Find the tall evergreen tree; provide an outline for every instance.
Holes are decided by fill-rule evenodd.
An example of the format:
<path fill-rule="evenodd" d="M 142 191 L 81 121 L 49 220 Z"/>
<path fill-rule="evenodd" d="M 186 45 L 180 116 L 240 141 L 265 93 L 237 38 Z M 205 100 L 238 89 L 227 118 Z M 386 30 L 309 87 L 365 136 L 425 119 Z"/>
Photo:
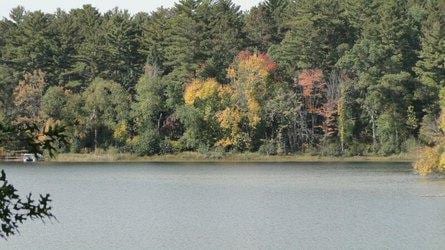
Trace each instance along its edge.
<path fill-rule="evenodd" d="M 302 0 L 292 4 L 293 16 L 289 23 L 290 30 L 279 47 L 274 47 L 271 52 L 274 57 L 283 65 L 285 65 L 291 70 L 319 68 L 323 70 L 328 70 L 332 69 L 344 50 L 347 44 L 351 42 L 349 30 L 350 28 L 347 21 L 342 14 L 343 10 L 338 0 L 333 1 L 323 0 Z"/>
<path fill-rule="evenodd" d="M 209 4 L 207 1 L 195 0 L 183 0 L 174 6 L 174 18 L 170 19 L 167 44 L 165 51 L 165 66 L 172 68 L 172 72 L 168 75 L 166 88 L 167 100 L 167 104 L 172 110 L 183 103 L 182 98 L 183 85 L 188 82 L 193 78 L 198 75 L 199 70 L 205 60 L 210 44 L 208 43 L 209 31 L 202 14 L 209 12 Z"/>
<path fill-rule="evenodd" d="M 244 16 L 244 29 L 246 33 L 248 42 L 251 49 L 267 52 L 270 46 L 274 44 L 279 44 L 282 40 L 287 30 L 287 24 L 286 24 L 288 8 L 290 4 L 290 0 L 268 0 L 261 3 L 257 6 L 252 7 L 248 13 Z"/>
<path fill-rule="evenodd" d="M 74 9 L 69 12 L 73 19 L 72 21 L 76 28 L 77 33 L 75 33 L 79 38 L 79 42 L 75 46 L 76 51 L 75 62 L 70 71 L 66 73 L 70 76 L 69 79 L 73 81 L 78 81 L 84 87 L 95 78 L 103 71 L 106 64 L 104 58 L 105 55 L 104 50 L 104 36 L 101 27 L 103 19 L 98 10 L 90 5 L 85 5 L 79 9 Z"/>
<path fill-rule="evenodd" d="M 152 12 L 150 16 L 142 22 L 142 27 L 141 50 L 142 54 L 146 57 L 146 63 L 155 67 L 162 74 L 167 74 L 171 72 L 171 67 L 166 66 L 166 53 L 168 33 L 169 28 L 170 20 L 173 16 L 173 11 L 169 9 L 160 8 L 153 12 Z"/>
<path fill-rule="evenodd" d="M 411 68 L 416 60 L 415 51 L 417 47 L 416 34 L 417 29 L 411 16 L 408 15 L 406 1 L 393 0 L 379 2 L 379 7 L 374 13 L 370 13 L 362 24 L 360 37 L 352 49 L 345 54 L 338 64 L 346 70 L 356 76 L 358 90 L 361 96 L 358 100 L 362 104 L 363 114 L 369 122 L 374 149 L 377 150 L 378 139 L 384 145 L 387 138 L 384 134 L 378 135 L 379 128 L 377 122 L 380 116 L 384 114 L 380 119 L 398 119 L 397 124 L 403 124 L 406 120 L 408 107 L 412 104 L 413 90 L 413 82 Z M 379 125 L 387 124 L 386 129 L 392 129 L 391 135 L 400 135 L 405 134 L 406 126 L 398 127 L 392 126 L 392 123 L 387 123 L 380 121 Z M 404 136 L 397 136 L 397 142 L 394 148 L 398 148 Z M 364 10 L 370 5 L 363 5 Z"/>
<path fill-rule="evenodd" d="M 105 78 L 112 80 L 121 84 L 128 90 L 132 90 L 142 72 L 143 68 L 144 59 L 142 55 L 139 51 L 140 44 L 141 30 L 132 19 L 129 13 L 115 8 L 115 9 L 105 14 L 102 30 L 104 31 L 104 54 L 105 66 L 101 75 Z"/>
<path fill-rule="evenodd" d="M 235 57 L 244 46 L 244 34 L 242 30 L 243 22 L 239 6 L 235 5 L 231 0 L 220 0 L 214 2 L 210 9 L 210 13 L 202 13 L 208 16 L 209 23 L 208 24 L 210 31 L 208 42 L 209 55 L 207 56 L 204 67 L 199 75 L 202 77 L 212 77 L 217 79 L 222 82 L 227 82 L 226 77 L 227 73 L 226 70 Z"/>
<path fill-rule="evenodd" d="M 47 73 L 48 82 L 52 83 L 56 82 L 56 77 L 58 69 L 53 60 L 56 54 L 55 32 L 50 27 L 53 17 L 40 11 L 30 12 L 25 12 L 22 8 L 18 7 L 12 11 L 11 16 L 15 26 L 8 34 L 8 38 L 2 49 L 2 60 L 5 64 L 14 69 L 15 73 L 18 79 L 27 72 L 31 72 L 36 69 L 41 69 Z"/>
<path fill-rule="evenodd" d="M 419 54 L 419 58 L 414 69 L 420 84 L 416 93 L 416 99 L 424 103 L 422 103 L 426 109 L 425 111 L 434 115 L 438 114 L 440 109 L 438 104 L 439 96 L 439 90 L 445 86 L 445 38 L 444 23 L 445 17 L 444 10 L 440 5 L 440 1 L 429 1 L 426 7 L 427 18 L 422 25 L 422 29 L 421 48 Z"/>
<path fill-rule="evenodd" d="M 81 35 L 79 32 L 80 27 L 76 23 L 72 15 L 63 11 L 59 9 L 55 14 L 52 22 L 50 28 L 54 31 L 55 49 L 55 57 L 53 58 L 55 66 L 57 70 L 56 79 L 57 83 L 61 84 L 65 84 L 73 80 L 78 80 L 70 74 L 72 68 L 76 62 L 76 48 L 81 42 Z"/>

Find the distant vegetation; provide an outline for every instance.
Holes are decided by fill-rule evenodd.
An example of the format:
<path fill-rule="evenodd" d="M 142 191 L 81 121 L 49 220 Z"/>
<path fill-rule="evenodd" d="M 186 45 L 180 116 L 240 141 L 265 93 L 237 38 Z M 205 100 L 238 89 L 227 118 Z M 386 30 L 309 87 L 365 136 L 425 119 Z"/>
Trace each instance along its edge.
<path fill-rule="evenodd" d="M 443 132 L 441 133 L 437 133 L 435 138 L 433 142 L 428 146 L 422 149 L 419 159 L 415 162 L 414 166 L 417 172 L 423 175 L 426 175 L 436 173 L 445 173 L 445 140 L 444 136 L 443 131 L 445 131 L 445 88 L 441 92 L 441 104 L 442 110 L 438 124 L 439 128 L 437 128 Z"/>
<path fill-rule="evenodd" d="M 244 13 L 229 0 L 182 0 L 170 9 L 161 8 L 154 12 L 131 15 L 117 8 L 103 14 L 91 6 L 48 14 L 38 11 L 30 12 L 19 6 L 12 10 L 9 18 L 0 21 L 0 122 L 4 128 L 33 124 L 43 127 L 48 120 L 64 124 L 69 145 L 61 151 L 86 154 L 103 148 L 141 155 L 170 154 L 187 151 L 208 152 L 257 152 L 267 155 L 306 153 L 328 156 L 391 155 L 411 150 L 419 145 L 430 146 L 429 154 L 441 155 L 444 150 L 439 145 L 445 128 L 439 125 L 440 108 L 439 93 L 445 86 L 444 6 L 440 0 L 298 0 L 268 0 Z M 0 132 L 2 150 L 22 149 L 27 144 L 23 141 Z M 416 165 L 422 172 L 423 166 Z"/>

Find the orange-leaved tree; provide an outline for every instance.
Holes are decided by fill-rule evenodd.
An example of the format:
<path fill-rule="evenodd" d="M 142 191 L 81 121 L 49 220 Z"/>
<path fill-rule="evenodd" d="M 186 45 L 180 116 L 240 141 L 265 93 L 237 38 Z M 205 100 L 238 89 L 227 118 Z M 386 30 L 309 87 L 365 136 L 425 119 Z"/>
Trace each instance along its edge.
<path fill-rule="evenodd" d="M 18 86 L 14 90 L 13 97 L 14 97 L 13 101 L 15 106 L 16 113 L 15 116 L 15 120 L 16 124 L 30 123 L 37 124 L 42 124 L 42 119 L 41 114 L 42 98 L 44 93 L 44 89 L 46 85 L 45 77 L 45 73 L 40 70 L 35 70 L 31 73 L 26 73 L 23 80 L 19 82 Z"/>

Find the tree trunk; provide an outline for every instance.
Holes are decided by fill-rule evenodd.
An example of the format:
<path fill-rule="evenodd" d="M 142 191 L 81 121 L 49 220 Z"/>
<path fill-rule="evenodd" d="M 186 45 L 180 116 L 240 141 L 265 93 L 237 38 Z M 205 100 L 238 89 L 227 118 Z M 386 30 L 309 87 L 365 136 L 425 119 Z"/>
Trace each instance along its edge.
<path fill-rule="evenodd" d="M 341 137 L 340 142 L 341 140 L 341 151 L 343 155 L 344 152 L 344 141 Z"/>
<path fill-rule="evenodd" d="M 376 134 L 376 128 L 374 114 L 371 114 L 371 120 L 372 130 L 373 146 L 373 150 L 375 153 L 377 145 Z"/>
<path fill-rule="evenodd" d="M 95 153 L 97 152 L 98 138 L 98 131 L 97 127 L 95 127 L 94 132 L 94 145 Z"/>
<path fill-rule="evenodd" d="M 157 127 L 158 131 L 158 133 L 160 133 L 161 125 L 161 121 L 163 116 L 162 112 L 159 116 L 158 121 Z"/>

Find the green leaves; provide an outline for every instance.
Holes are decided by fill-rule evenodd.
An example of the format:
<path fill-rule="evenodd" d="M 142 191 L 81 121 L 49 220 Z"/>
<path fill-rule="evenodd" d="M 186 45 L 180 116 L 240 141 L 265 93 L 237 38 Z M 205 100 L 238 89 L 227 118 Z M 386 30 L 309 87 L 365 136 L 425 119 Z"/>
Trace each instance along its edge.
<path fill-rule="evenodd" d="M 38 219 L 53 218 L 50 195 L 40 195 L 38 200 L 33 199 L 30 193 L 24 198 L 19 196 L 14 186 L 8 183 L 4 170 L 2 170 L 0 177 L 0 237 L 6 239 L 10 236 L 15 235 L 18 231 L 19 226 L 29 219 L 33 220 Z M 20 126 L 13 126 L 0 122 L 0 141 L 3 146 L 4 142 L 12 143 L 13 140 L 21 140 L 27 147 L 29 152 L 34 153 L 37 157 L 47 152 L 51 158 L 57 150 L 68 143 L 65 133 L 65 127 L 56 121 L 48 120 L 43 128 L 39 128 L 36 124 L 20 124 Z"/>
<path fill-rule="evenodd" d="M 139 76 L 142 72 L 144 60 L 143 56 L 139 53 L 140 44 L 141 28 L 137 26 L 128 12 L 115 9 L 105 14 L 105 20 L 103 24 L 104 36 L 104 49 L 103 53 L 104 59 L 104 69 L 101 75 L 106 78 L 118 82 L 128 90 L 133 90 L 134 85 L 137 81 Z"/>
<path fill-rule="evenodd" d="M 129 95 L 120 85 L 114 82 L 96 78 L 91 84 L 82 94 L 82 97 L 85 103 L 83 108 L 86 115 L 86 122 L 87 128 L 94 130 L 95 136 L 96 138 L 98 130 L 102 127 L 112 130 L 114 130 L 117 124 L 129 118 Z"/>
<path fill-rule="evenodd" d="M 281 63 L 293 65 L 295 69 L 320 68 L 324 70 L 331 70 L 341 55 L 338 54 L 337 47 L 342 44 L 352 42 L 350 36 L 352 35 L 351 28 L 342 13 L 343 11 L 339 1 L 327 1 L 323 0 L 311 1 L 304 0 L 292 4 L 294 13 L 288 24 L 290 30 L 286 35 L 277 54 L 277 58 Z"/>
<path fill-rule="evenodd" d="M 33 199 L 31 194 L 28 194 L 24 199 L 18 195 L 17 191 L 14 186 L 7 181 L 5 172 L 2 169 L 0 177 L 0 226 L 1 224 L 0 233 L 0 237 L 6 239 L 11 236 L 19 233 L 19 226 L 29 219 L 34 220 L 36 219 L 55 218 L 51 211 L 52 211 L 50 195 L 48 194 L 44 195 L 40 195 L 38 200 Z"/>
<path fill-rule="evenodd" d="M 227 105 L 237 98 L 239 109 L 226 109 L 225 118 L 233 122 L 237 112 L 245 113 L 247 118 L 239 119 L 239 128 L 245 134 L 236 140 L 253 142 L 251 149 L 257 149 L 262 140 L 293 152 L 311 146 L 322 147 L 321 140 L 340 141 L 346 152 L 353 143 L 373 144 L 376 153 L 379 143 L 388 139 L 392 132 L 405 130 L 406 137 L 417 137 L 421 118 L 427 114 L 432 121 L 439 115 L 439 90 L 445 83 L 444 57 L 443 14 L 439 1 L 369 0 L 267 0 L 245 13 L 230 0 L 181 0 L 171 8 L 161 8 L 151 13 L 140 13 L 132 16 L 125 10 L 113 9 L 103 14 L 89 4 L 67 12 L 59 10 L 51 14 L 17 8 L 12 11 L 10 19 L 0 20 L 0 121 L 7 122 L 24 118 L 41 126 L 44 120 L 51 118 L 63 121 L 68 139 L 76 150 L 115 146 L 124 151 L 129 149 L 132 140 L 146 132 L 172 140 L 186 137 L 193 149 L 212 146 L 219 135 L 216 124 L 202 125 L 216 107 Z M 205 105 L 187 109 L 183 97 L 187 85 L 194 80 L 200 81 L 214 79 L 223 86 L 236 82 L 239 93 L 210 101 Z M 263 71 L 254 72 L 255 64 L 248 64 L 244 70 L 234 74 L 232 63 L 241 50 L 257 54 L 266 53 L 277 62 L 276 70 L 265 78 L 261 85 L 257 79 Z M 311 96 L 299 80 L 312 70 L 317 70 L 321 75 L 319 93 Z M 330 99 L 326 85 L 335 72 L 340 72 L 338 82 L 347 83 L 347 90 Z M 389 109 L 396 113 L 399 124 L 387 123 Z M 45 72 L 44 77 L 36 73 L 31 78 L 29 72 Z M 249 90 L 250 82 L 256 82 L 258 87 Z M 46 83 L 37 87 L 32 87 L 34 81 Z M 256 124 L 260 127 L 249 130 L 249 123 Z M 144 74 L 144 65 L 150 65 L 149 72 Z M 12 147 L 21 148 L 22 144 L 18 141 Z M 251 90 L 249 95 L 239 94 Z M 9 105 L 15 99 L 17 105 Z M 400 141 L 391 145 L 400 146 Z M 12 133 L 4 133 L 5 138 Z"/>

